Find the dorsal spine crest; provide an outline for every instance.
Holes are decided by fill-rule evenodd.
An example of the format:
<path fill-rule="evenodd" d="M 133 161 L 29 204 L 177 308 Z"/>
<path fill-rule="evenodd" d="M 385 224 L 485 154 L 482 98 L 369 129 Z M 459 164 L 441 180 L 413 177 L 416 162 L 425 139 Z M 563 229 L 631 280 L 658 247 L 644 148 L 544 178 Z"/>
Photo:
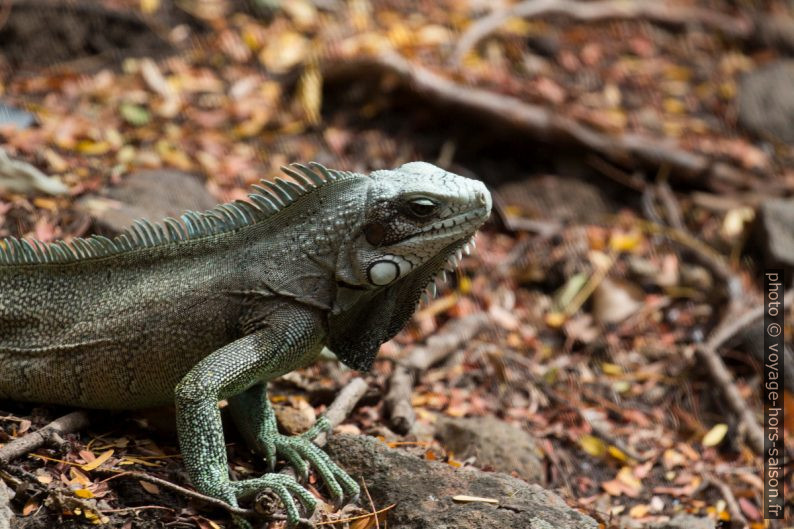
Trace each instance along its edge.
<path fill-rule="evenodd" d="M 302 196 L 333 181 L 353 177 L 355 173 L 330 170 L 315 162 L 306 165 L 294 164 L 281 170 L 293 180 L 277 178 L 275 182 L 262 180 L 260 185 L 253 185 L 254 192 L 248 195 L 251 202 L 236 201 L 219 205 L 206 212 L 187 211 L 177 219 L 169 217 L 156 224 L 142 219 L 135 221 L 131 227 L 112 239 L 99 235 L 74 239 L 70 242 L 60 241 L 46 243 L 33 239 L 22 239 L 8 236 L 0 241 L 0 265 L 18 265 L 48 263 L 67 263 L 87 259 L 106 257 L 144 248 L 197 239 L 237 230 L 260 222 L 288 207 Z"/>

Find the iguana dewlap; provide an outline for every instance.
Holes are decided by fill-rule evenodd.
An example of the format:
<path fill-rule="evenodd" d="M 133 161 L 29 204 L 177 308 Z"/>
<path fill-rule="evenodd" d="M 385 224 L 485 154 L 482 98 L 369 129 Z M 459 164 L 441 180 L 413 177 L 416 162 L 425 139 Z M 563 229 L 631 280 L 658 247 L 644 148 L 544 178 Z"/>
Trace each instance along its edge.
<path fill-rule="evenodd" d="M 238 497 L 268 487 L 280 497 L 292 522 L 298 517 L 294 496 L 311 509 L 315 499 L 292 478 L 278 473 L 241 481 L 230 481 L 218 401 L 228 399 L 232 416 L 250 445 L 265 456 L 272 467 L 279 454 L 305 476 L 311 461 L 335 498 L 358 494 L 358 486 L 310 440 L 324 427 L 323 421 L 301 437 L 279 435 L 265 389 L 267 381 L 312 362 L 325 345 L 351 368 L 369 370 L 380 345 L 399 331 L 410 318 L 426 286 L 459 253 L 490 214 L 491 196 L 483 184 L 419 161 L 368 175 L 328 170 L 317 164 L 284 169 L 293 180 L 263 181 L 247 202 L 238 201 L 156 224 L 141 221 L 114 240 L 99 237 L 47 244 L 10 238 L 0 243 L 0 398 L 110 409 L 135 409 L 175 402 L 180 446 L 193 485 L 201 492 L 237 505 Z"/>

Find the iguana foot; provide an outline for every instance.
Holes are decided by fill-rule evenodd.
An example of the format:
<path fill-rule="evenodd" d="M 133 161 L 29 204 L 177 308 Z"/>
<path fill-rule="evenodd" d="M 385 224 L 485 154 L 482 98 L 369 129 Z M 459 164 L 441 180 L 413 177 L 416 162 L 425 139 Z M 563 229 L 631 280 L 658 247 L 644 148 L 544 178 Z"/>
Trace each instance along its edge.
<path fill-rule="evenodd" d="M 288 526 L 294 527 L 301 523 L 301 517 L 295 499 L 296 497 L 304 507 L 309 516 L 313 513 L 318 502 L 313 495 L 296 481 L 292 476 L 281 474 L 267 474 L 261 477 L 235 481 L 226 481 L 221 488 L 221 491 L 211 491 L 213 496 L 217 497 L 236 507 L 238 506 L 238 498 L 248 497 L 269 489 L 282 503 L 286 512 Z M 242 528 L 251 527 L 244 519 L 238 516 L 234 516 L 235 525 Z"/>
<path fill-rule="evenodd" d="M 317 502 L 313 495 L 291 477 L 283 474 L 267 474 L 262 477 L 230 482 L 235 497 L 247 496 L 268 489 L 274 493 L 281 501 L 286 512 L 288 524 L 296 527 L 300 521 L 300 514 L 294 498 L 297 497 L 311 515 L 315 509 Z"/>
<path fill-rule="evenodd" d="M 324 451 L 311 441 L 320 433 L 330 431 L 330 424 L 325 417 L 320 417 L 309 430 L 298 436 L 290 436 L 281 434 L 276 431 L 268 432 L 258 440 L 258 447 L 265 457 L 270 469 L 274 469 L 277 455 L 282 455 L 305 481 L 308 477 L 309 465 L 313 466 L 317 471 L 337 504 L 341 504 L 346 497 L 356 501 L 360 492 L 360 487 L 348 474 L 335 463 L 330 458 Z"/>

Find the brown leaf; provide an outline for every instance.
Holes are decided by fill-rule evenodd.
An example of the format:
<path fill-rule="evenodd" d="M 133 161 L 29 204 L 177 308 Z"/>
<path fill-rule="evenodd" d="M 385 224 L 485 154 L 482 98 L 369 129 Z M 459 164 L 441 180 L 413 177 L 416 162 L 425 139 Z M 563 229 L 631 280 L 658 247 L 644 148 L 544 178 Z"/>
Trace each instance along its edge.
<path fill-rule="evenodd" d="M 109 449 L 98 456 L 93 460 L 81 466 L 84 471 L 90 471 L 95 469 L 99 467 L 109 460 L 112 455 L 113 455 L 114 451 L 113 449 Z"/>
<path fill-rule="evenodd" d="M 144 490 L 149 493 L 153 495 L 160 495 L 160 490 L 158 486 L 152 483 L 141 480 L 139 480 L 139 483 Z"/>

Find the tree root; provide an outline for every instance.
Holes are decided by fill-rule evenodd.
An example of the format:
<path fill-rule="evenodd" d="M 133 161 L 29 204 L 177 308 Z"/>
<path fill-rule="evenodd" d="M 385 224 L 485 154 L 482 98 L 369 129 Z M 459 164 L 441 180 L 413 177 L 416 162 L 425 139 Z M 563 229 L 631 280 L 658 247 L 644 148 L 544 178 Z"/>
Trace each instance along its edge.
<path fill-rule="evenodd" d="M 420 373 L 425 371 L 434 364 L 439 362 L 456 350 L 464 343 L 470 340 L 485 326 L 488 321 L 487 315 L 483 313 L 478 313 L 452 321 L 444 326 L 439 332 L 429 338 L 426 345 L 415 348 L 406 361 L 396 365 L 389 381 L 389 389 L 384 399 L 384 403 L 390 419 L 390 425 L 396 432 L 404 434 L 410 430 L 416 419 L 411 402 L 411 397 L 415 379 L 415 373 Z"/>
<path fill-rule="evenodd" d="M 459 66 L 468 52 L 482 40 L 504 25 L 510 18 L 530 18 L 555 14 L 562 15 L 581 21 L 589 21 L 623 19 L 641 19 L 668 25 L 683 26 L 694 24 L 703 25 L 734 39 L 743 40 L 761 41 L 787 49 L 794 49 L 794 21 L 773 19 L 769 17 L 757 17 L 751 20 L 745 17 L 723 14 L 713 10 L 683 5 L 673 5 L 655 0 L 606 0 L 587 2 L 567 0 L 525 0 L 505 9 L 497 10 L 473 23 L 462 35 L 450 59 L 452 66 Z"/>
<path fill-rule="evenodd" d="M 340 392 L 324 414 L 333 429 L 344 421 L 364 395 L 368 388 L 367 382 L 360 377 L 356 377 L 349 382 Z M 322 433 L 314 439 L 314 443 L 320 446 L 326 445 L 327 439 L 327 434 Z"/>
<path fill-rule="evenodd" d="M 487 118 L 501 127 L 520 131 L 542 141 L 555 141 L 577 144 L 616 162 L 657 167 L 668 166 L 672 176 L 720 191 L 762 187 L 762 181 L 751 173 L 705 155 L 684 150 L 667 141 L 632 133 L 615 136 L 603 133 L 543 106 L 530 104 L 514 97 L 464 85 L 441 76 L 424 67 L 411 62 L 394 52 L 388 52 L 376 56 L 328 60 L 322 67 L 326 79 L 338 78 L 364 71 L 374 71 L 397 76 L 405 85 L 442 103 L 458 107 Z"/>

